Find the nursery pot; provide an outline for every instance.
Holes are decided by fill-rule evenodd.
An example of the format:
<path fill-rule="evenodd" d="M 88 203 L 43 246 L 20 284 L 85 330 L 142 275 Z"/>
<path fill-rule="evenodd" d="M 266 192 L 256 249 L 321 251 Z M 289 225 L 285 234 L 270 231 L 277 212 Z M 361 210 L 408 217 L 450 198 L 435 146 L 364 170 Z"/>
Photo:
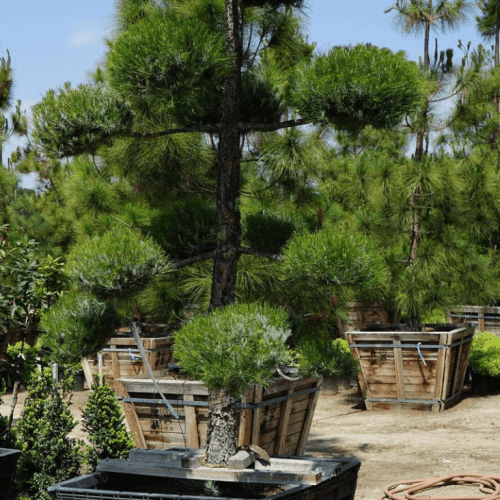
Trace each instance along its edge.
<path fill-rule="evenodd" d="M 473 326 L 445 325 L 427 325 L 422 327 L 421 331 L 406 332 L 405 325 L 373 325 L 366 330 L 346 332 L 354 356 L 359 362 L 360 371 L 358 377 L 367 410 L 387 409 L 392 410 L 420 410 L 437 412 L 445 410 L 460 401 L 462 393 L 469 354 L 474 331 Z"/>
<path fill-rule="evenodd" d="M 483 375 L 478 372 L 474 368 L 471 370 L 472 380 L 472 386 L 474 394 L 479 395 L 484 395 L 495 394 L 500 392 L 500 377 L 493 376 L 487 375 Z"/>
<path fill-rule="evenodd" d="M 143 500 L 172 500 L 184 497 L 193 500 L 213 500 L 213 495 L 234 499 L 242 498 L 257 499 L 267 494 L 267 500 L 354 500 L 356 485 L 360 462 L 352 459 L 296 457 L 284 459 L 271 457 L 270 463 L 250 457 L 251 452 L 240 451 L 234 458 L 244 455 L 253 460 L 250 464 L 238 460 L 229 468 L 209 468 L 201 465 L 199 450 L 187 449 L 165 450 L 131 450 L 129 460 L 107 459 L 100 462 L 95 473 L 66 481 L 50 487 L 48 491 L 55 500 L 68 500 L 78 498 L 89 500 L 100 500 L 105 499 L 122 500 L 139 497 Z M 215 482 L 208 487 L 207 481 Z"/>
<path fill-rule="evenodd" d="M 21 453 L 20 450 L 0 448 L 0 500 L 10 500 L 12 497 L 17 462 Z"/>
<path fill-rule="evenodd" d="M 74 391 L 83 391 L 84 389 L 84 383 L 85 379 L 84 374 L 82 370 L 78 370 L 74 375 L 75 384 Z"/>

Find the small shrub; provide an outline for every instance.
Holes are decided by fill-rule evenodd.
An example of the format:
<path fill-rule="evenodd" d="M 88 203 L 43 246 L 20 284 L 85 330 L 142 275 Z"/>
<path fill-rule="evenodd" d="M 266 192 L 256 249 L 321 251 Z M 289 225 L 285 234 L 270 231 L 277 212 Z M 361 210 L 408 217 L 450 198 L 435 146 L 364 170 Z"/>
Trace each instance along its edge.
<path fill-rule="evenodd" d="M 45 369 L 41 374 L 35 373 L 28 387 L 28 393 L 25 403 L 22 417 L 16 426 L 21 445 L 21 455 L 18 463 L 17 482 L 17 490 L 28 495 L 34 500 L 50 500 L 46 488 L 56 483 L 79 475 L 82 459 L 81 447 L 83 442 L 67 437 L 76 425 L 68 406 L 63 400 L 54 380 L 50 369 Z"/>
<path fill-rule="evenodd" d="M 201 317 L 186 325 L 175 335 L 174 356 L 179 360 L 179 366 L 193 378 L 203 381 L 207 388 L 214 390 L 225 389 L 234 397 L 241 396 L 254 382 L 267 387 L 274 374 L 274 366 L 287 364 L 292 360 L 285 342 L 289 336 L 288 319 L 285 311 L 260 305 L 248 304 L 239 304 L 216 309 L 209 316 Z"/>
<path fill-rule="evenodd" d="M 95 374 L 91 392 L 82 413 L 83 427 L 89 434 L 89 441 L 93 446 L 87 448 L 87 459 L 92 471 L 96 470 L 98 462 L 106 458 L 126 458 L 129 450 L 134 447 L 134 443 L 123 422 L 124 415 L 115 398 L 115 394 L 106 381 L 100 386 L 97 374 Z"/>
<path fill-rule="evenodd" d="M 481 375 L 500 376 L 500 338 L 497 338 L 494 334 L 487 332 L 480 332 L 477 337 L 473 339 L 468 363 L 478 371 Z"/>
<path fill-rule="evenodd" d="M 335 340 L 310 337 L 300 341 L 296 348 L 296 357 L 300 373 L 307 376 L 318 377 L 322 377 L 325 373 L 335 377 L 350 377 L 358 374 L 358 363 L 353 357 L 347 341 L 342 339 L 335 339 Z"/>

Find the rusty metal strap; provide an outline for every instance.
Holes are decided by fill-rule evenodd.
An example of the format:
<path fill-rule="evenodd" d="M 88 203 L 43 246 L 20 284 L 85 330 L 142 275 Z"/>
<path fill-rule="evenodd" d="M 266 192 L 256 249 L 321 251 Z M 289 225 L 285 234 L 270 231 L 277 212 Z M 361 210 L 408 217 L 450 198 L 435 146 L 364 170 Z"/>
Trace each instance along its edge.
<path fill-rule="evenodd" d="M 236 403 L 236 408 L 249 409 L 255 409 L 264 407 L 276 403 L 281 402 L 294 397 L 313 393 L 321 389 L 319 386 L 311 388 L 284 396 L 264 401 L 257 404 L 243 403 Z M 201 401 L 173 400 L 169 399 L 168 402 L 172 404 L 184 406 L 207 407 L 208 405 L 208 401 Z M 121 400 L 125 403 L 144 403 L 163 404 L 163 400 L 159 399 L 135 398 L 126 397 Z"/>

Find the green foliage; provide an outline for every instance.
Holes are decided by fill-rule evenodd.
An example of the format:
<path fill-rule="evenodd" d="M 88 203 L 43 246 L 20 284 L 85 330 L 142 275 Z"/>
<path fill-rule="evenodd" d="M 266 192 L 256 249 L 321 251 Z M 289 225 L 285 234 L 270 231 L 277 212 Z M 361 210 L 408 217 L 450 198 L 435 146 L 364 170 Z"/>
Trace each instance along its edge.
<path fill-rule="evenodd" d="M 354 360 L 348 342 L 342 339 L 334 339 L 323 337 L 318 337 L 310 335 L 301 339 L 295 349 L 295 356 L 301 374 L 305 376 L 322 377 L 326 374 L 336 377 L 348 377 L 355 376 L 358 372 L 358 362 Z"/>
<path fill-rule="evenodd" d="M 260 250 L 273 253 L 278 254 L 281 250 L 293 236 L 298 228 L 297 222 L 291 218 L 286 218 L 275 213 L 266 212 L 248 214 L 243 221 L 244 227 L 244 237 L 249 246 Z"/>
<path fill-rule="evenodd" d="M 284 252 L 284 266 L 288 279 L 304 282 L 310 282 L 314 286 L 329 287 L 333 290 L 337 287 L 352 287 L 356 286 L 370 288 L 380 286 L 385 272 L 383 262 L 368 239 L 359 234 L 340 233 L 332 228 L 315 234 L 306 234 L 293 238 Z"/>
<path fill-rule="evenodd" d="M 76 292 L 72 292 L 60 298 L 56 305 L 45 311 L 40 322 L 41 329 L 45 332 L 42 337 L 44 346 L 50 351 L 52 360 L 62 365 L 78 362 L 87 354 L 96 352 L 103 347 L 106 337 L 110 336 L 114 330 L 119 324 L 120 320 L 111 301 L 100 301 L 96 297 Z"/>
<path fill-rule="evenodd" d="M 151 234 L 154 239 L 172 259 L 180 260 L 216 250 L 218 228 L 217 213 L 215 207 L 195 198 L 188 200 L 182 200 L 172 204 L 160 211 L 153 217 L 151 225 Z"/>
<path fill-rule="evenodd" d="M 102 236 L 84 239 L 78 246 L 74 248 L 68 257 L 68 273 L 70 278 L 79 284 L 84 291 L 101 296 L 109 296 L 115 294 L 123 295 L 132 292 L 137 286 L 143 286 L 146 282 L 168 270 L 168 262 L 159 246 L 150 238 L 142 238 L 138 233 L 123 226 L 116 226 Z"/>
<path fill-rule="evenodd" d="M 33 106 L 34 140 L 46 153 L 59 157 L 70 156 L 83 153 L 94 153 L 98 146 L 110 138 L 125 131 L 131 127 L 132 116 L 129 109 L 108 86 L 102 84 L 92 85 L 80 85 L 73 89 L 68 82 L 64 87 L 57 90 L 49 90 L 40 102 Z"/>
<path fill-rule="evenodd" d="M 167 112 L 179 125 L 210 123 L 218 113 L 219 101 L 223 78 L 229 73 L 232 60 L 226 41 L 219 31 L 214 29 L 190 13 L 181 14 L 175 9 L 167 9 L 146 17 L 126 31 L 114 42 L 107 61 L 107 68 L 111 84 L 128 104 L 140 113 L 152 116 Z"/>
<path fill-rule="evenodd" d="M 4 448 L 11 449 L 16 448 L 17 444 L 16 440 L 16 436 L 13 430 L 9 429 L 9 418 L 0 414 L 0 448 Z M 0 406 L 3 402 L 2 397 L 2 393 L 0 391 Z"/>
<path fill-rule="evenodd" d="M 61 395 L 57 388 L 50 369 L 45 369 L 41 374 L 35 373 L 29 386 L 22 417 L 17 425 L 17 430 L 21 444 L 21 455 L 18 463 L 17 478 L 17 488 L 21 493 L 30 495 L 33 500 L 51 500 L 46 489 L 53 484 L 78 476 L 82 462 L 81 442 L 67 436 L 76 425 L 68 406 L 63 400 Z"/>
<path fill-rule="evenodd" d="M 124 415 L 122 410 L 115 398 L 115 394 L 106 381 L 100 387 L 97 373 L 95 375 L 90 394 L 82 413 L 83 427 L 88 434 L 92 447 L 88 447 L 88 459 L 92 472 L 96 470 L 98 462 L 107 458 L 127 458 L 129 450 L 134 447 L 134 443 L 123 422 Z"/>
<path fill-rule="evenodd" d="M 2 111 L 10 106 L 11 95 L 11 91 L 13 84 L 11 61 L 10 53 L 7 50 L 7 59 L 3 58 L 5 57 L 0 58 L 0 111 Z M 4 124 L 0 122 L 0 126 Z"/>
<path fill-rule="evenodd" d="M 3 380 L 10 379 L 10 381 L 20 381 L 21 384 L 27 386 L 36 368 L 37 358 L 41 353 L 42 349 L 42 345 L 39 340 L 34 347 L 20 341 L 13 345 L 9 345 L 6 350 L 2 364 L 0 364 L 0 376 Z"/>
<path fill-rule="evenodd" d="M 179 362 L 179 366 L 194 379 L 202 380 L 209 389 L 226 389 L 235 397 L 240 396 L 255 383 L 265 386 L 269 385 L 275 365 L 289 364 L 291 357 L 285 342 L 290 334 L 287 323 L 287 315 L 283 310 L 252 304 L 238 304 L 216 309 L 209 316 L 201 317 L 186 325 L 175 335 L 174 356 Z"/>
<path fill-rule="evenodd" d="M 468 364 L 476 369 L 481 375 L 500 376 L 500 338 L 497 338 L 493 333 L 485 332 L 479 332 L 478 336 L 473 339 L 469 357 Z"/>
<path fill-rule="evenodd" d="M 327 54 L 319 56 L 299 73 L 294 93 L 294 102 L 302 116 L 316 123 L 330 124 L 339 129 L 357 132 L 367 125 L 377 128 L 390 128 L 398 125 L 406 113 L 414 111 L 421 99 L 421 79 L 417 65 L 407 60 L 403 52 L 393 53 L 388 49 L 381 49 L 368 45 L 358 45 L 352 48 L 344 47 L 336 47 Z"/>

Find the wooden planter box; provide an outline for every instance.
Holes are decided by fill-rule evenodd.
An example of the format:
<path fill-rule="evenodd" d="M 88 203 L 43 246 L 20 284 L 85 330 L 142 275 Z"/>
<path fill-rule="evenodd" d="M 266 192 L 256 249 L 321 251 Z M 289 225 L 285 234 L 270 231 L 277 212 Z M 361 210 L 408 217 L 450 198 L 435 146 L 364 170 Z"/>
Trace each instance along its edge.
<path fill-rule="evenodd" d="M 208 390 L 199 381 L 177 380 L 158 380 L 159 389 L 180 417 L 178 421 L 171 415 L 151 380 L 146 378 L 120 379 L 117 384 L 117 394 L 121 396 L 126 418 L 131 431 L 135 434 L 135 443 L 137 447 L 162 449 L 174 446 L 185 446 L 193 448 L 204 448 L 207 441 L 208 417 Z M 311 424 L 319 393 L 321 382 L 314 378 L 305 378 L 298 381 L 290 382 L 279 378 L 268 390 L 257 385 L 247 392 L 238 404 L 236 417 L 237 445 L 256 444 L 270 453 L 290 455 L 300 455 L 303 451 L 307 441 Z"/>
<path fill-rule="evenodd" d="M 185 451 L 170 451 L 140 450 L 146 453 L 132 453 L 139 450 L 132 450 L 129 460 L 109 459 L 100 462 L 97 472 L 62 482 L 47 489 L 55 500 L 149 500 L 175 500 L 182 498 L 201 500 L 212 500 L 213 496 L 204 495 L 204 481 L 216 481 L 224 498 L 231 499 L 242 498 L 241 493 L 247 493 L 243 498 L 250 499 L 263 498 L 262 494 L 268 490 L 267 500 L 354 500 L 360 462 L 352 459 L 322 459 L 306 457 L 296 458 L 271 458 L 271 465 L 256 461 L 253 468 L 239 469 L 209 468 L 190 464 L 190 460 L 193 455 Z"/>
<path fill-rule="evenodd" d="M 446 318 L 448 324 L 453 324 L 457 325 L 470 324 L 475 327 L 475 332 L 486 331 L 493 333 L 498 336 L 500 336 L 500 307 L 463 306 L 457 306 L 447 311 Z"/>
<path fill-rule="evenodd" d="M 87 357 L 82 363 L 87 384 L 90 389 L 92 381 L 92 374 L 97 373 L 102 373 L 112 389 L 116 391 L 115 380 L 127 377 L 135 377 L 148 374 L 147 370 L 137 347 L 136 340 L 132 337 L 117 336 L 109 339 L 101 352 L 102 360 L 102 366 L 99 370 L 99 354 Z M 161 337 L 143 338 L 142 342 L 148 356 L 148 360 L 153 371 L 161 373 L 168 369 L 168 363 L 172 361 L 172 352 L 173 336 L 163 336 Z M 116 330 L 116 334 L 125 333 L 130 330 L 126 327 Z M 151 325 L 148 329 L 151 333 Z"/>
<path fill-rule="evenodd" d="M 0 500 L 10 500 L 12 497 L 14 482 L 16 467 L 21 451 L 16 449 L 12 449 L 0 448 Z"/>
<path fill-rule="evenodd" d="M 407 332 L 402 330 L 382 331 L 384 328 L 367 331 L 350 331 L 347 335 L 355 359 L 359 360 L 360 370 L 358 378 L 365 401 L 368 410 L 387 409 L 442 411 L 460 401 L 471 343 L 474 333 L 474 327 L 457 327 L 450 325 L 433 325 L 420 332 Z"/>
<path fill-rule="evenodd" d="M 349 315 L 349 321 L 346 323 L 342 323 L 339 319 L 337 322 L 338 331 L 344 336 L 347 331 L 354 330 L 359 330 L 368 325 L 377 324 L 387 324 L 389 320 L 388 314 L 383 305 L 372 301 L 358 301 L 348 303 Z"/>

